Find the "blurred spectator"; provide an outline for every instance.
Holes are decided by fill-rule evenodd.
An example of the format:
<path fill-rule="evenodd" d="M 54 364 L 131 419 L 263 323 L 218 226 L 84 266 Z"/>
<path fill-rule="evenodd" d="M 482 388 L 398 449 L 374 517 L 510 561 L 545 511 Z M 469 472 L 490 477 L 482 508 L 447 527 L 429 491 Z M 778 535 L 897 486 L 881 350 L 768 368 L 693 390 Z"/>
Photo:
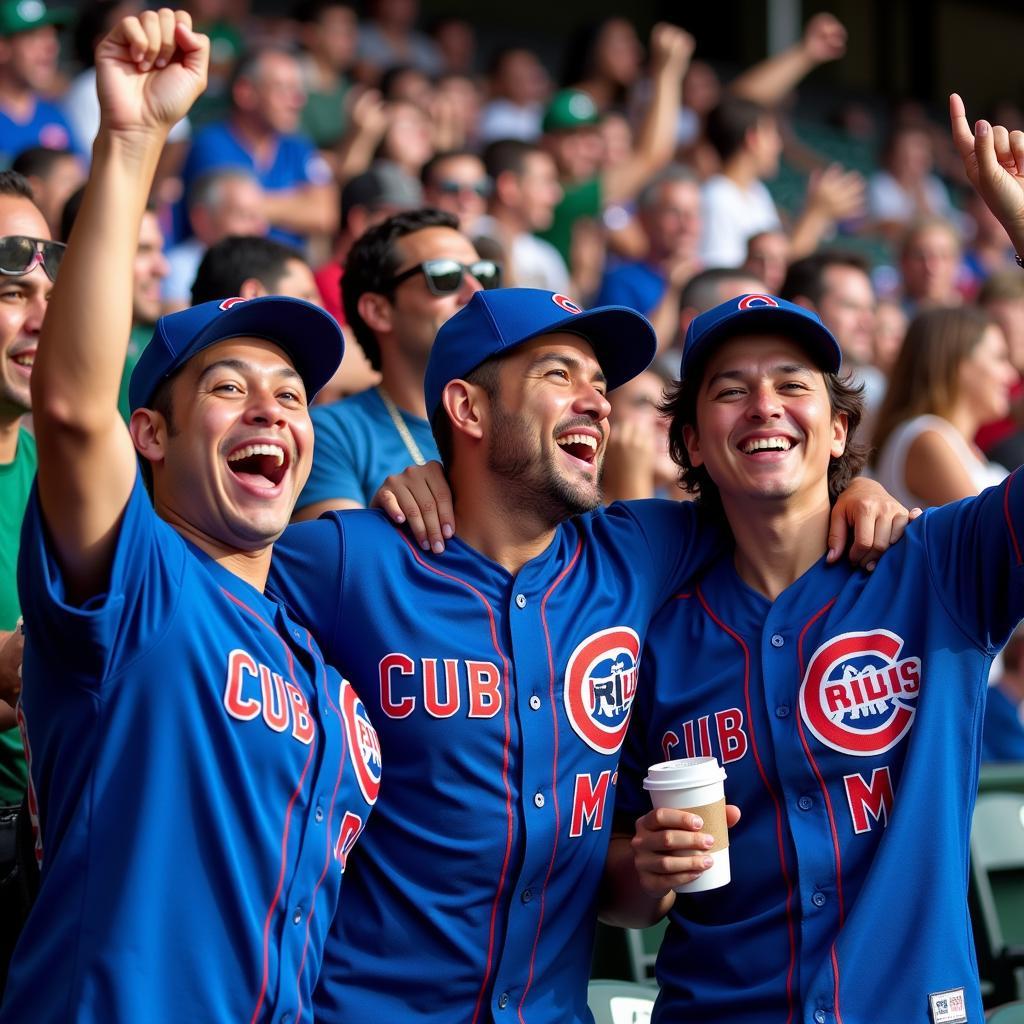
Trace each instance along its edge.
<path fill-rule="evenodd" d="M 341 286 L 345 262 L 352 245 L 368 229 L 398 213 L 424 205 L 421 184 L 392 163 L 380 160 L 364 173 L 350 180 L 341 191 L 341 229 L 335 241 L 332 260 L 317 269 L 314 276 L 325 307 L 344 327 L 347 323 L 342 301 Z M 351 346 L 346 346 L 345 361 L 349 359 Z"/>
<path fill-rule="evenodd" d="M 532 143 L 512 139 L 490 143 L 484 154 L 486 169 L 492 183 L 492 195 L 488 215 L 478 220 L 471 235 L 493 237 L 507 256 L 504 284 L 567 293 L 572 290 L 568 270 L 562 257 L 553 246 L 536 235 L 550 226 L 556 206 L 562 195 L 554 162 L 548 153 Z"/>
<path fill-rule="evenodd" d="M 59 107 L 45 97 L 52 91 L 56 79 L 59 45 L 56 26 L 65 25 L 72 16 L 70 10 L 49 8 L 40 0 L 0 0 L 0 167 L 7 167 L 21 151 L 38 145 L 56 149 L 77 148 L 79 144 Z"/>
<path fill-rule="evenodd" d="M 405 65 L 395 65 L 381 76 L 378 87 L 384 100 L 388 102 L 408 102 L 418 107 L 425 113 L 429 113 L 433 92 L 433 85 L 430 77 L 416 67 Z"/>
<path fill-rule="evenodd" d="M 693 59 L 683 80 L 682 108 L 678 119 L 677 140 L 678 146 L 677 157 L 693 167 L 702 181 L 719 171 L 720 161 L 713 147 L 706 141 L 706 116 L 719 104 L 721 97 L 721 85 L 718 75 L 710 65 L 703 61 Z"/>
<path fill-rule="evenodd" d="M 704 229 L 701 257 L 708 266 L 735 266 L 745 261 L 749 237 L 763 232 L 782 230 L 776 206 L 763 180 L 778 173 L 782 142 L 775 114 L 761 104 L 738 96 L 727 96 L 708 116 L 706 135 L 721 159 L 721 172 L 707 180 L 702 189 Z M 812 174 L 808 184 L 805 208 L 793 228 L 789 248 L 793 259 L 811 253 L 836 223 L 861 211 L 864 184 L 859 175 L 834 165 Z"/>
<path fill-rule="evenodd" d="M 1004 467 L 988 462 L 973 442 L 979 426 L 1008 414 L 1010 387 L 1017 376 L 1008 359 L 1007 344 L 1000 328 L 983 312 L 969 308 L 940 308 L 921 313 L 911 322 L 875 426 L 873 464 L 877 480 L 905 506 L 931 507 L 979 493 L 982 489 L 1005 478 Z"/>
<path fill-rule="evenodd" d="M 570 42 L 563 81 L 565 85 L 587 93 L 601 113 L 613 108 L 623 108 L 631 89 L 639 78 L 643 57 L 643 48 L 633 24 L 624 17 L 612 16 L 586 25 L 578 31 Z"/>
<path fill-rule="evenodd" d="M 766 230 L 748 238 L 746 259 L 743 264 L 743 268 L 762 280 L 768 293 L 774 295 L 780 294 L 789 264 L 790 244 L 788 236 L 782 230 Z"/>
<path fill-rule="evenodd" d="M 69 197 L 84 184 L 86 177 L 84 162 L 78 154 L 68 149 L 55 149 L 43 147 L 32 147 L 21 152 L 12 164 L 12 169 L 25 177 L 29 184 L 37 206 L 46 219 L 52 237 L 59 237 L 62 211 Z"/>
<path fill-rule="evenodd" d="M 209 172 L 196 180 L 187 199 L 189 221 L 193 234 L 167 251 L 168 271 L 162 290 L 164 313 L 187 308 L 199 264 L 208 248 L 227 236 L 263 236 L 269 229 L 263 210 L 263 191 L 257 180 L 246 170 L 229 167 Z"/>
<path fill-rule="evenodd" d="M 679 471 L 669 452 L 668 421 L 660 412 L 666 380 L 650 368 L 609 393 L 611 428 L 602 476 L 602 486 L 605 502 L 642 498 L 659 497 L 685 500 L 688 496 L 678 485 Z"/>
<path fill-rule="evenodd" d="M 129 422 L 131 413 L 128 390 L 131 375 L 142 353 L 152 338 L 154 326 L 162 311 L 162 285 L 169 272 L 168 262 L 164 252 L 165 239 L 160 225 L 155 202 L 151 201 L 144 212 L 140 225 L 138 243 L 133 263 L 132 321 L 126 358 L 118 399 L 118 407 L 125 422 Z M 70 236 L 85 191 L 83 186 L 68 199 L 61 214 L 61 237 L 66 244 Z"/>
<path fill-rule="evenodd" d="M 348 255 L 342 286 L 347 321 L 374 368 L 382 373 L 380 386 L 331 405 L 317 406 L 312 413 L 317 440 L 311 474 L 297 504 L 295 519 L 313 519 L 329 509 L 367 506 L 387 475 L 438 456 L 430 425 L 426 418 L 423 375 L 437 329 L 470 299 L 483 283 L 496 283 L 493 264 L 481 265 L 471 242 L 457 230 L 455 217 L 441 211 L 424 209 L 396 215 L 370 229 L 353 245 Z"/>
<path fill-rule="evenodd" d="M 417 68 L 426 75 L 436 76 L 444 70 L 443 60 L 435 43 L 415 29 L 419 8 L 418 0 L 371 0 L 368 20 L 360 25 L 357 52 L 361 77 L 368 81 L 375 81 L 379 75 L 398 65 L 406 65 Z"/>
<path fill-rule="evenodd" d="M 939 218 L 929 218 L 913 223 L 904 236 L 901 247 L 899 265 L 902 282 L 902 304 L 909 317 L 921 310 L 938 306 L 956 306 L 961 304 L 962 296 L 957 286 L 958 274 L 961 258 L 961 244 L 957 230 L 949 221 Z"/>
<path fill-rule="evenodd" d="M 881 299 L 876 306 L 874 351 L 876 365 L 885 375 L 887 379 L 891 377 L 892 371 L 901 349 L 908 325 L 908 319 L 901 305 L 891 299 Z"/>
<path fill-rule="evenodd" d="M 412 177 L 420 178 L 424 167 L 434 154 L 433 133 L 428 115 L 417 105 L 408 101 L 387 103 L 388 121 L 381 142 L 374 155 L 376 160 L 386 160 L 394 163 Z"/>
<path fill-rule="evenodd" d="M 422 171 L 423 193 L 425 204 L 450 213 L 458 218 L 460 230 L 471 236 L 475 233 L 477 220 L 486 212 L 488 199 L 492 191 L 492 184 L 483 160 L 475 153 L 468 150 L 438 153 L 427 162 Z"/>
<path fill-rule="evenodd" d="M 439 102 L 445 105 L 451 113 L 453 127 L 457 130 L 465 145 L 475 149 L 479 141 L 480 122 L 482 107 L 481 90 L 475 79 L 467 75 L 448 72 L 436 81 L 435 94 Z"/>
<path fill-rule="evenodd" d="M 955 215 L 947 189 L 933 172 L 934 158 L 931 135 L 926 128 L 912 124 L 896 125 L 890 133 L 882 153 L 882 169 L 871 175 L 868 192 L 869 212 L 878 230 L 890 237 L 898 237 L 911 222 L 930 217 L 950 218 Z"/>
<path fill-rule="evenodd" d="M 1019 625 L 1011 636 L 1000 656 L 1002 671 L 998 678 L 988 689 L 982 738 L 981 762 L 1024 762 L 1024 662 L 1024 625 Z"/>
<path fill-rule="evenodd" d="M 745 294 L 766 292 L 765 283 L 742 267 L 730 268 L 718 267 L 703 270 L 693 276 L 683 288 L 680 297 L 679 336 L 681 340 L 694 317 L 729 299 Z M 677 358 L 674 365 L 670 365 L 673 380 L 678 376 L 679 367 Z"/>
<path fill-rule="evenodd" d="M 306 97 L 301 117 L 301 131 L 321 149 L 331 149 L 339 143 L 346 130 L 346 103 L 351 85 L 348 75 L 355 58 L 357 39 L 357 17 L 354 5 L 340 0 L 300 0 L 291 13 L 299 25 L 299 37 L 305 52 L 300 60 Z"/>
<path fill-rule="evenodd" d="M 640 192 L 637 203 L 637 218 L 647 243 L 647 253 L 645 259 L 621 263 L 605 273 L 594 305 L 624 305 L 638 310 L 651 320 L 657 333 L 660 351 L 673 344 L 678 332 L 681 289 L 700 268 L 698 253 L 701 236 L 700 190 L 694 172 L 683 165 L 670 165 L 655 176 Z"/>
<path fill-rule="evenodd" d="M 220 240 L 207 250 L 198 268 L 192 291 L 192 304 L 196 305 L 216 299 L 238 296 L 248 299 L 270 294 L 291 296 L 321 305 L 311 270 L 299 251 L 268 238 L 231 236 Z"/>
<path fill-rule="evenodd" d="M 867 261 L 857 254 L 825 251 L 798 260 L 790 266 L 779 295 L 783 298 L 813 310 L 835 336 L 842 350 L 844 374 L 849 373 L 854 383 L 863 386 L 864 414 L 861 421 L 868 437 L 886 391 L 886 377 L 875 365 L 875 321 L 876 299 Z"/>
<path fill-rule="evenodd" d="M 968 223 L 973 229 L 968 246 L 964 250 L 960 275 L 961 285 L 969 297 L 974 297 L 977 291 L 992 274 L 1011 268 L 1019 275 L 1015 266 L 1013 249 L 1005 230 L 985 203 L 975 192 L 971 191 L 968 197 L 966 210 Z"/>
<path fill-rule="evenodd" d="M 1010 361 L 1019 376 L 1011 390 L 1011 410 L 1008 416 L 984 426 L 978 432 L 976 442 L 990 459 L 1012 470 L 1024 463 L 1024 382 L 1021 378 L 1024 374 L 1024 277 L 1018 268 L 994 272 L 983 284 L 978 297 L 978 304 L 1002 329 L 1007 341 Z"/>
<path fill-rule="evenodd" d="M 295 133 L 305 99 L 298 62 L 289 51 L 270 47 L 251 51 L 236 67 L 230 90 L 232 107 L 228 120 L 208 125 L 196 135 L 184 166 L 182 178 L 187 194 L 200 175 L 225 166 L 246 167 L 262 185 L 265 193 L 264 212 L 271 226 L 271 237 L 297 247 L 311 234 L 333 234 L 337 223 L 337 199 L 329 169 L 309 139 Z"/>
<path fill-rule="evenodd" d="M 453 15 L 436 18 L 429 28 L 429 35 L 440 53 L 444 69 L 444 75 L 471 78 L 476 70 L 476 58 L 477 46 L 475 29 L 468 19 Z"/>
<path fill-rule="evenodd" d="M 694 39 L 682 29 L 661 22 L 652 31 L 650 50 L 653 87 L 651 100 L 632 151 L 624 162 L 602 168 L 602 144 L 598 129 L 599 113 L 588 93 L 567 89 L 555 95 L 544 114 L 542 143 L 555 159 L 564 195 L 556 210 L 552 226 L 542 235 L 558 249 L 578 284 L 582 274 L 573 253 L 573 236 L 578 222 L 599 218 L 605 206 L 632 200 L 649 179 L 669 163 L 673 150 L 682 83 L 694 46 Z"/>
<path fill-rule="evenodd" d="M 492 59 L 488 75 L 489 97 L 481 112 L 479 138 L 482 143 L 503 139 L 514 138 L 532 142 L 540 137 L 544 103 L 550 91 L 550 79 L 536 55 L 523 47 L 509 47 L 498 51 Z"/>

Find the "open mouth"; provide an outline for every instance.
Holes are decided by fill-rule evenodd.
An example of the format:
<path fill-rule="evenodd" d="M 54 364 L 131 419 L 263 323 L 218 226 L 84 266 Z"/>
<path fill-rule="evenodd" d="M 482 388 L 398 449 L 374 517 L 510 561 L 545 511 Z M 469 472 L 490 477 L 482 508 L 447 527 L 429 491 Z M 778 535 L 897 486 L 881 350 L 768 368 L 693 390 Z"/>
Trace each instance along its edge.
<path fill-rule="evenodd" d="M 33 369 L 36 352 L 33 348 L 32 350 L 27 350 L 14 354 L 10 357 L 15 364 L 27 372 L 29 372 Z"/>
<path fill-rule="evenodd" d="M 559 448 L 574 458 L 589 465 L 593 465 L 596 459 L 600 442 L 599 438 L 592 434 L 575 431 L 577 432 L 568 432 L 556 438 L 556 442 Z"/>
<path fill-rule="evenodd" d="M 228 466 L 232 473 L 249 484 L 268 489 L 278 486 L 284 478 L 290 463 L 289 454 L 283 446 L 275 443 L 260 442 L 242 445 L 229 454 L 227 458 Z"/>
<path fill-rule="evenodd" d="M 739 443 L 738 448 L 743 454 L 756 457 L 764 454 L 788 452 L 793 446 L 793 442 L 788 438 L 780 436 L 751 438 Z"/>

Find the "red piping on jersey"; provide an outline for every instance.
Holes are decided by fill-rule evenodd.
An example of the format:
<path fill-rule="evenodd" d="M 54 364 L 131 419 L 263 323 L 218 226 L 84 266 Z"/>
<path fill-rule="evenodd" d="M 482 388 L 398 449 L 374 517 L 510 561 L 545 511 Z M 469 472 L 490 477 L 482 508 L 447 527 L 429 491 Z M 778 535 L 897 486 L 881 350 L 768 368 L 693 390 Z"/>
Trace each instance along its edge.
<path fill-rule="evenodd" d="M 1016 559 L 1018 565 L 1022 565 L 1022 556 L 1019 542 L 1009 508 L 1009 495 L 1010 489 L 1013 484 L 1018 471 L 1015 470 L 1010 476 L 1004 489 L 1003 509 L 1011 539 L 1013 543 Z"/>
<path fill-rule="evenodd" d="M 284 827 L 282 832 L 281 855 L 278 883 L 266 915 L 263 933 L 263 970 L 260 990 L 254 1011 L 250 1019 L 250 1024 L 255 1024 L 259 1017 L 266 994 L 269 980 L 269 933 L 271 921 L 283 889 L 287 860 L 287 853 L 291 814 L 298 796 L 302 789 L 316 746 L 316 734 L 315 732 L 304 765 L 296 786 L 286 807 Z M 294 670 L 294 662 L 290 648 L 280 634 L 255 611 L 224 588 L 220 589 L 233 603 L 253 617 L 272 633 L 281 643 L 286 653 L 292 684 L 298 688 Z"/>
<path fill-rule="evenodd" d="M 399 535 L 409 548 L 414 558 L 422 567 L 436 575 L 465 587 L 479 599 L 486 609 L 489 620 L 492 644 L 502 663 L 504 686 L 504 720 L 505 732 L 503 754 L 502 779 L 506 794 L 507 834 L 505 851 L 498 885 L 492 905 L 489 928 L 487 958 L 485 970 L 471 1020 L 471 1024 L 478 1024 L 484 995 L 491 976 L 494 952 L 496 923 L 500 900 L 506 880 L 511 854 L 514 821 L 509 773 L 511 735 L 509 699 L 509 663 L 499 644 L 494 613 L 489 601 L 478 589 L 468 582 L 428 564 L 405 534 L 399 531 Z"/>
<path fill-rule="evenodd" d="M 832 838 L 836 870 L 837 884 L 839 927 L 843 926 L 845 916 L 840 848 L 833 809 L 827 786 L 810 748 L 803 725 L 802 717 L 798 712 L 797 717 L 798 733 L 807 758 L 818 781 L 827 811 Z M 830 609 L 834 605 L 836 598 L 834 597 L 809 619 L 801 631 L 798 641 L 798 660 L 801 685 L 806 671 L 803 646 L 806 634 L 811 625 Z M 839 1006 L 839 972 L 835 941 L 833 941 L 830 953 L 833 974 L 834 1008 L 837 1024 L 843 1024 Z"/>
<path fill-rule="evenodd" d="M 786 916 L 790 953 L 786 984 L 788 1012 L 785 1024 L 792 1024 L 794 1012 L 793 988 L 796 954 L 796 943 L 792 910 L 793 888 L 786 862 L 782 820 L 782 809 L 778 798 L 767 777 L 759 754 L 753 720 L 750 696 L 750 655 L 748 647 L 741 637 L 716 616 L 709 605 L 699 585 L 696 589 L 697 598 L 712 621 L 739 645 L 744 655 L 744 695 L 751 748 L 761 780 L 773 803 L 775 810 L 777 843 L 780 865 L 786 888 Z"/>
<path fill-rule="evenodd" d="M 551 643 L 546 614 L 546 604 L 551 595 L 573 568 L 578 560 L 582 547 L 581 537 L 569 563 L 553 582 L 541 600 L 540 610 L 549 670 L 549 695 L 552 719 L 554 745 L 552 771 L 552 799 L 555 819 L 554 842 L 541 893 L 540 910 L 530 961 L 527 979 L 518 1008 L 519 1024 L 526 1024 L 523 1014 L 523 1006 L 532 984 L 537 950 L 544 918 L 546 891 L 555 863 L 560 832 L 560 818 L 557 794 L 558 766 L 558 737 L 559 731 L 558 712 L 555 694 L 555 675 Z"/>
<path fill-rule="evenodd" d="M 342 714 L 330 695 L 326 667 L 323 661 L 314 650 L 311 635 L 307 629 L 306 636 L 307 648 L 320 665 L 325 697 L 331 709 L 339 717 L 339 727 L 342 745 L 339 757 L 339 768 L 331 797 L 326 826 L 326 846 L 324 866 L 313 890 L 310 900 L 310 911 L 307 917 L 304 943 L 296 979 L 297 1006 L 295 1018 L 296 1024 L 300 1024 L 303 1018 L 302 986 L 301 980 L 310 939 L 310 928 L 316 905 L 316 898 L 330 868 L 333 849 L 333 819 L 337 796 L 342 781 L 348 750 L 347 732 Z"/>

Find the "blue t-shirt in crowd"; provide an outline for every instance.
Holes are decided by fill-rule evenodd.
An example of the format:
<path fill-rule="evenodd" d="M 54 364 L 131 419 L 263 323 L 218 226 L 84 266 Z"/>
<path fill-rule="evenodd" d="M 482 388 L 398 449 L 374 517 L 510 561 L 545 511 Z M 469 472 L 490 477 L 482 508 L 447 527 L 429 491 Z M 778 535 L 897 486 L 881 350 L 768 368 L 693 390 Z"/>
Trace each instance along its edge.
<path fill-rule="evenodd" d="M 1024 763 L 1024 726 L 1019 715 L 1019 706 L 996 685 L 988 689 L 982 736 L 982 762 L 1012 761 Z"/>
<path fill-rule="evenodd" d="M 623 263 L 604 274 L 598 294 L 594 302 L 594 306 L 611 305 L 622 305 L 636 310 L 645 315 L 650 315 L 661 301 L 665 294 L 666 280 L 659 270 L 644 262 L 637 261 Z"/>
<path fill-rule="evenodd" d="M 240 167 L 250 171 L 267 191 L 279 191 L 303 186 L 328 184 L 331 179 L 330 169 L 311 141 L 301 135 L 281 135 L 271 161 L 260 164 L 231 129 L 229 122 L 217 122 L 206 127 L 196 135 L 182 171 L 185 196 L 198 178 L 210 171 L 225 167 Z M 301 248 L 305 239 L 300 235 L 273 227 L 268 235 L 275 240 Z M 184 206 L 181 202 L 175 211 L 175 233 L 178 238 L 187 237 L 190 231 Z"/>
<path fill-rule="evenodd" d="M 367 506 L 387 476 L 401 471 L 415 462 L 382 400 L 378 389 L 374 388 L 336 403 L 313 407 L 311 413 L 316 439 L 311 474 L 298 502 L 298 509 L 329 499 L 347 499 Z M 428 421 L 403 411 L 400 414 L 413 440 L 425 460 L 440 460 Z"/>
<path fill-rule="evenodd" d="M 55 104 L 37 98 L 32 116 L 25 123 L 14 120 L 7 111 L 0 108 L 0 168 L 8 168 L 18 154 L 31 147 L 41 146 L 52 149 L 72 149 L 78 151 L 70 126 L 63 113 Z"/>

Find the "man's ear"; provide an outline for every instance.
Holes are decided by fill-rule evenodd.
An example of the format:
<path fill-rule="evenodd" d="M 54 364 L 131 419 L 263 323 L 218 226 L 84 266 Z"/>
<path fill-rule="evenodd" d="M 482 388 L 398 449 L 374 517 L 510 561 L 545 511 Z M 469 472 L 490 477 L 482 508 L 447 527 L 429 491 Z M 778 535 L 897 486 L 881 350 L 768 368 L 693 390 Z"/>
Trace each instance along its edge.
<path fill-rule="evenodd" d="M 687 450 L 690 462 L 693 467 L 697 467 L 703 464 L 703 459 L 700 446 L 698 433 L 696 427 L 688 424 L 683 426 L 683 440 Z"/>
<path fill-rule="evenodd" d="M 357 311 L 369 328 L 376 333 L 389 333 L 392 329 L 393 315 L 393 308 L 389 300 L 381 293 L 365 292 L 357 299 Z"/>
<path fill-rule="evenodd" d="M 453 435 L 461 434 L 474 440 L 479 440 L 483 438 L 489 413 L 489 400 L 483 388 L 461 379 L 455 379 L 446 385 L 442 394 L 442 404 L 451 424 Z"/>
<path fill-rule="evenodd" d="M 152 409 L 140 408 L 132 413 L 129 423 L 129 428 L 134 446 L 140 455 L 153 465 L 163 462 L 166 455 L 166 442 L 168 434 L 166 420 L 162 414 Z"/>
<path fill-rule="evenodd" d="M 830 450 L 831 456 L 834 458 L 840 458 L 845 452 L 848 435 L 848 418 L 847 414 L 841 412 L 834 416 L 832 423 L 833 435 Z"/>
<path fill-rule="evenodd" d="M 244 280 L 241 285 L 239 294 L 242 298 L 249 299 L 264 296 L 270 294 L 262 282 L 256 278 L 252 277 Z"/>

